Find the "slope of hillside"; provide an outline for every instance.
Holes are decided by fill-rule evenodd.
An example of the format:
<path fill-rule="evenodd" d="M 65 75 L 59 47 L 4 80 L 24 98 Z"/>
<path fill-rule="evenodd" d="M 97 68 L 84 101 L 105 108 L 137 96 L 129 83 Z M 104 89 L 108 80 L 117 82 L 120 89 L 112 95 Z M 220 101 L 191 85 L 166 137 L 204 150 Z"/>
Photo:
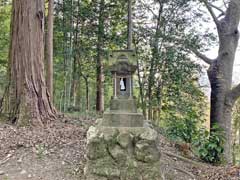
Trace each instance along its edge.
<path fill-rule="evenodd" d="M 94 120 L 90 118 L 62 118 L 61 121 L 50 124 L 48 128 L 44 129 L 37 129 L 29 127 L 16 127 L 4 124 L 0 124 L 0 180 L 64 180 L 83 180 L 83 169 L 86 161 L 85 157 L 86 147 L 86 133 L 89 126 L 94 124 Z M 212 180 L 235 180 L 240 179 L 240 167 L 218 167 L 203 163 L 188 155 L 177 145 L 171 142 L 159 133 L 159 147 L 162 153 L 161 158 L 162 165 L 160 170 L 162 173 L 162 179 L 170 180 L 175 179 L 181 180 L 195 179 L 203 180 L 207 179 Z"/>

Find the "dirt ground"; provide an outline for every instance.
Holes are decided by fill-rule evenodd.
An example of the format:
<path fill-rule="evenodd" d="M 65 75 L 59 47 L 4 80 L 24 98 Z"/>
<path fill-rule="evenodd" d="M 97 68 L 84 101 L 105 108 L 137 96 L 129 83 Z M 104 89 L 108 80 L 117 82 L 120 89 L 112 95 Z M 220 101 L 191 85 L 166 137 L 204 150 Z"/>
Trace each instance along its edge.
<path fill-rule="evenodd" d="M 84 165 L 86 161 L 85 153 L 86 151 L 86 134 L 88 127 L 95 123 L 94 119 L 88 118 L 64 118 L 49 125 L 48 128 L 43 129 L 27 127 L 17 127 L 0 123 L 0 180 L 80 180 L 84 180 L 83 171 Z M 184 157 L 182 152 L 172 143 L 160 134 L 159 145 L 162 153 L 161 158 L 162 165 L 160 170 L 162 173 L 162 178 L 168 180 L 189 180 L 193 179 L 200 180 L 240 180 L 240 167 L 221 167 L 211 166 L 193 159 Z"/>

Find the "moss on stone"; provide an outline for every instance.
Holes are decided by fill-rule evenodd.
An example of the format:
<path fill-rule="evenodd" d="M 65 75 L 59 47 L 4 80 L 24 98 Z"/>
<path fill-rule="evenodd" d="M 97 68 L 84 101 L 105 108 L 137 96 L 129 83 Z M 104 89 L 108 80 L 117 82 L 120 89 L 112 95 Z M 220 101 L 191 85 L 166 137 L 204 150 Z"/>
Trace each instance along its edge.
<path fill-rule="evenodd" d="M 157 147 L 155 138 L 157 138 L 153 132 L 148 132 L 144 133 L 145 131 L 149 131 L 149 128 L 110 128 L 96 127 L 98 128 L 94 131 L 98 132 L 93 136 L 88 136 L 92 139 L 88 139 L 88 154 L 91 154 L 87 164 L 87 172 L 84 174 L 87 174 L 87 180 L 96 180 L 89 177 L 93 177 L 106 178 L 108 180 L 161 180 L 160 165 L 159 159 L 160 153 Z"/>
<path fill-rule="evenodd" d="M 87 150 L 87 157 L 91 160 L 95 160 L 106 156 L 107 154 L 106 146 L 102 138 L 95 138 L 91 140 L 88 145 Z"/>

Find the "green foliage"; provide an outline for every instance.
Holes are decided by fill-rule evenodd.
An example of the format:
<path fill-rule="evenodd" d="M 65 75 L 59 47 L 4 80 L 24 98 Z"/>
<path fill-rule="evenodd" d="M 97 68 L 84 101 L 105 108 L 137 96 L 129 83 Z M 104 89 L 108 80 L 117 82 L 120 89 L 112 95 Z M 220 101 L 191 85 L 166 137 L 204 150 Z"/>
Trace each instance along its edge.
<path fill-rule="evenodd" d="M 8 56 L 8 52 L 10 39 L 10 28 L 11 6 L 9 3 L 5 2 L 5 4 L 1 4 L 0 2 L 0 51 L 0 67 L 3 66 L 5 66 L 6 68 Z"/>
<path fill-rule="evenodd" d="M 0 99 L 3 94 L 4 88 L 6 84 L 6 74 L 7 68 L 8 56 L 10 37 L 10 28 L 11 6 L 10 2 L 5 0 L 6 1 L 1 0 L 0 3 Z"/>
<path fill-rule="evenodd" d="M 8 176 L 3 176 L 3 180 L 9 180 Z"/>
<path fill-rule="evenodd" d="M 162 108 L 160 120 L 161 124 L 165 128 L 168 135 L 173 139 L 184 141 L 191 144 L 193 138 L 196 134 L 199 127 L 205 120 L 205 113 L 206 109 L 202 107 L 204 107 L 206 103 L 205 100 L 206 99 L 204 95 L 198 86 L 196 77 L 199 70 L 199 66 L 193 63 L 184 53 L 176 51 L 173 48 L 169 49 L 166 55 L 165 69 L 162 73 L 162 80 L 164 84 L 161 90 L 161 100 Z M 193 76 L 189 76 L 189 74 L 193 74 Z"/>
<path fill-rule="evenodd" d="M 135 27 L 135 44 L 138 54 L 139 83 L 142 93 L 142 107 L 150 114 L 153 107 L 160 109 L 160 116 L 154 122 L 161 127 L 172 140 L 177 141 L 183 141 L 191 144 L 199 132 L 199 129 L 205 121 L 206 114 L 206 97 L 199 87 L 198 82 L 201 73 L 201 67 L 196 62 L 192 60 L 189 51 L 186 50 L 186 46 L 196 47 L 200 47 L 204 44 L 201 37 L 194 28 L 199 19 L 202 18 L 201 14 L 196 14 L 192 12 L 193 7 L 199 4 L 195 4 L 191 1 L 179 0 L 181 1 L 174 0 L 172 1 L 163 1 L 160 3 L 156 1 L 148 1 L 148 3 L 141 2 L 137 3 L 137 8 L 136 19 L 139 23 Z M 151 28 L 149 28 L 148 22 L 151 23 Z M 152 14 L 152 20 L 148 19 Z M 188 13 L 192 13 L 190 17 Z M 154 118 L 150 116 L 149 118 Z"/>
<path fill-rule="evenodd" d="M 178 139 L 187 143 L 191 143 L 194 137 L 198 132 L 199 127 L 205 122 L 204 105 L 206 104 L 203 93 L 193 84 L 189 83 L 184 84 L 187 89 L 179 85 L 177 90 L 170 86 L 166 91 L 170 91 L 166 99 L 164 97 L 163 102 L 164 102 L 163 107 L 162 118 L 165 123 L 164 124 L 168 135 L 173 139 Z"/>
<path fill-rule="evenodd" d="M 197 135 L 193 143 L 197 151 L 197 153 L 201 159 L 207 162 L 212 163 L 218 163 L 222 162 L 223 158 L 224 144 L 225 140 L 223 131 L 219 126 L 215 124 L 212 128 L 211 131 L 211 133 L 205 129 L 204 128 L 200 130 L 198 136 Z"/>
<path fill-rule="evenodd" d="M 191 115 L 191 111 L 189 115 L 189 116 L 184 116 L 186 117 L 180 118 L 176 117 L 176 119 L 170 121 L 167 125 L 167 129 L 166 131 L 168 136 L 172 139 L 176 141 L 184 141 L 188 143 L 191 143 L 194 137 L 197 133 L 198 127 L 197 128 L 198 122 L 197 124 L 198 119 L 193 119 L 190 117 Z M 195 113 L 193 112 L 192 112 L 193 114 Z"/>
<path fill-rule="evenodd" d="M 39 159 L 43 159 L 47 154 L 48 153 L 46 147 L 44 145 L 40 144 L 39 144 L 37 145 L 36 146 L 36 152 L 37 156 Z"/>
<path fill-rule="evenodd" d="M 104 1 L 104 8 L 103 13 L 104 21 L 103 25 L 104 31 L 99 32 L 98 26 L 99 24 L 98 20 L 99 18 L 100 0 L 95 1 L 83 0 L 65 0 L 56 4 L 55 9 L 54 34 L 54 103 L 59 110 L 66 112 L 70 109 L 75 108 L 82 112 L 86 111 L 87 107 L 86 92 L 88 85 L 89 91 L 89 101 L 90 107 L 89 111 L 95 110 L 96 92 L 96 74 L 97 64 L 96 60 L 98 48 L 97 50 L 98 35 L 100 35 L 104 42 L 101 46 L 103 52 L 101 57 L 105 62 L 107 59 L 107 53 L 109 50 L 120 49 L 124 47 L 126 43 L 126 28 L 127 22 L 125 18 L 127 10 L 127 3 L 124 1 Z M 110 75 L 107 71 L 108 67 L 104 66 L 105 71 L 104 94 L 105 104 L 107 107 L 112 91 L 112 80 Z M 76 84 L 76 96 L 74 99 L 72 92 L 74 81 Z"/>
<path fill-rule="evenodd" d="M 160 109 L 161 113 L 157 123 L 170 127 L 173 124 L 177 122 L 179 126 L 186 126 L 179 129 L 186 129 L 181 134 L 182 138 L 187 141 L 191 141 L 192 136 L 188 137 L 189 134 L 194 134 L 195 130 L 190 128 L 196 125 L 191 121 L 203 121 L 201 117 L 203 113 L 204 94 L 200 90 L 197 83 L 201 72 L 200 66 L 190 58 L 190 52 L 185 50 L 186 48 L 184 42 L 192 37 L 193 32 L 190 30 L 194 23 L 200 19 L 193 13 L 190 17 L 189 14 L 194 6 L 192 2 L 183 0 L 179 1 L 164 1 L 160 3 L 155 1 L 150 1 L 147 3 L 141 2 L 137 3 L 136 21 L 140 20 L 135 27 L 136 29 L 135 45 L 138 53 L 139 65 L 139 85 L 141 86 L 142 96 L 143 96 L 141 102 L 143 107 L 150 111 L 152 107 L 156 107 Z M 199 46 L 200 41 L 190 41 L 191 46 Z M 152 23 L 150 29 L 148 23 Z"/>
<path fill-rule="evenodd" d="M 235 105 L 233 109 L 233 127 L 232 125 L 233 129 L 233 157 L 234 163 L 240 165 L 240 99 L 238 99 L 235 104 Z"/>

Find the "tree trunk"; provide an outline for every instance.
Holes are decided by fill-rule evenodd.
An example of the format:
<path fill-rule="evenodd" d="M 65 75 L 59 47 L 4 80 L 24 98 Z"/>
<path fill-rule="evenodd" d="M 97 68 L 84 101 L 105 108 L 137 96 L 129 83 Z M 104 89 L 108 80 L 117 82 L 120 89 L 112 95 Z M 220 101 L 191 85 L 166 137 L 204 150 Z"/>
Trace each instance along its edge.
<path fill-rule="evenodd" d="M 73 40 L 74 42 L 73 33 L 73 23 L 74 25 L 73 19 L 74 15 L 73 17 L 73 0 L 70 0 L 70 8 L 66 10 L 69 12 L 69 28 L 70 26 L 69 32 L 70 36 L 69 37 L 69 45 L 67 55 L 69 63 L 70 70 L 69 68 L 67 75 L 68 73 L 68 77 L 69 75 L 67 82 L 68 86 L 67 103 L 67 108 L 68 110 L 70 106 L 71 108 L 71 89 L 73 81 L 72 82 L 73 78 L 72 76 L 73 74 Z"/>
<path fill-rule="evenodd" d="M 148 119 L 152 120 L 152 109 L 153 103 L 152 105 L 153 98 L 152 100 L 153 92 L 153 88 L 155 81 L 156 66 L 156 62 L 158 58 L 159 54 L 159 35 L 160 31 L 161 17 L 163 10 L 163 5 L 160 4 L 159 10 L 158 12 L 158 16 L 155 33 L 154 38 L 151 49 L 152 53 L 151 63 L 150 66 L 148 82 L 148 106 L 149 104 L 148 111 Z"/>
<path fill-rule="evenodd" d="M 46 59 L 47 63 L 46 61 L 47 68 L 46 66 L 47 72 L 46 77 L 46 82 L 50 97 L 51 100 L 53 100 L 53 21 L 54 17 L 53 13 L 54 9 L 54 0 L 49 0 L 48 5 L 48 20 L 47 24 L 48 26 L 46 36 Z"/>
<path fill-rule="evenodd" d="M 239 126 L 238 133 L 238 145 L 240 145 L 240 128 Z"/>
<path fill-rule="evenodd" d="M 98 33 L 97 52 L 97 65 L 96 69 L 97 69 L 96 73 L 97 75 L 96 82 L 97 86 L 96 99 L 96 111 L 102 113 L 104 110 L 104 88 L 103 83 L 104 83 L 103 64 L 102 60 L 103 56 L 103 45 L 104 27 L 104 13 L 105 1 L 103 0 L 101 0 L 100 5 L 99 11 L 98 26 Z"/>
<path fill-rule="evenodd" d="M 86 111 L 89 111 L 90 107 L 89 104 L 90 106 L 89 101 L 89 84 L 88 77 L 87 76 L 83 76 L 84 80 L 85 80 L 86 92 Z"/>
<path fill-rule="evenodd" d="M 132 25 L 133 27 L 132 20 L 132 0 L 128 0 L 128 38 L 127 49 L 131 49 L 132 48 L 131 44 L 132 46 Z"/>
<path fill-rule="evenodd" d="M 143 92 L 144 90 L 143 83 L 141 79 L 140 73 L 140 69 L 139 58 L 137 61 L 137 74 L 138 78 L 139 90 L 140 96 L 141 106 L 143 111 L 143 115 L 146 119 L 146 104 L 144 98 L 144 92 Z M 138 57 L 139 52 L 138 54 L 138 48 L 136 47 L 136 43 L 133 45 L 135 45 L 136 53 L 137 59 Z"/>
<path fill-rule="evenodd" d="M 217 65 L 218 62 L 223 61 L 220 57 L 214 64 L 216 63 L 216 65 L 212 65 L 208 72 L 211 86 L 211 99 L 210 120 L 210 127 L 212 128 L 214 124 L 218 124 L 224 131 L 226 139 L 225 146 L 224 145 L 225 153 L 225 157 L 228 162 L 231 162 L 231 116 L 232 108 L 233 104 L 226 102 L 228 101 L 227 94 L 228 92 L 231 88 L 231 78 L 229 81 L 229 77 L 233 77 L 224 73 L 223 72 L 228 69 L 228 67 L 224 67 L 222 63 L 218 63 L 221 65 Z M 229 62 L 235 60 L 233 59 L 229 57 Z"/>
<path fill-rule="evenodd" d="M 63 14 L 62 19 L 63 35 L 63 39 L 65 43 L 63 43 L 63 54 L 64 52 L 63 59 L 63 67 L 64 81 L 64 85 L 62 97 L 62 105 L 61 112 L 66 112 L 66 107 L 67 91 L 67 58 L 68 60 L 67 51 L 67 44 L 68 44 L 67 41 L 68 40 L 67 37 L 66 26 L 67 28 L 67 20 L 66 15 L 67 17 L 66 10 L 66 0 L 63 0 L 62 3 L 62 10 Z"/>
<path fill-rule="evenodd" d="M 232 117 L 232 108 L 235 102 L 240 95 L 240 87 L 239 85 L 235 88 L 232 89 L 232 77 L 233 67 L 237 45 L 238 45 L 239 34 L 238 29 L 240 14 L 240 0 L 230 0 L 228 8 L 225 14 L 225 17 L 220 20 L 217 19 L 212 10 L 210 6 L 205 2 L 206 5 L 216 24 L 218 32 L 219 40 L 219 49 L 217 58 L 211 62 L 205 56 L 197 55 L 210 64 L 208 71 L 208 76 L 210 81 L 211 87 L 211 104 L 210 117 L 211 127 L 215 124 L 217 124 L 223 129 L 225 134 L 226 140 L 224 147 L 224 153 L 226 161 L 230 163 L 232 161 L 231 144 L 231 135 L 232 127 L 231 129 Z"/>
<path fill-rule="evenodd" d="M 25 0 L 14 0 L 13 4 L 11 34 L 10 61 L 10 71 L 9 69 L 10 81 L 9 94 L 7 111 L 10 113 L 9 117 L 11 122 L 23 125 L 30 124 L 37 126 L 39 126 L 47 123 L 48 121 L 56 118 L 56 113 L 52 105 L 48 91 L 45 83 L 44 74 L 44 4 L 44 0 L 37 0 L 33 1 Z"/>
<path fill-rule="evenodd" d="M 71 96 L 70 94 L 71 98 L 71 106 L 75 107 L 76 105 L 76 99 L 77 93 L 78 81 L 79 83 L 77 76 L 77 62 L 76 58 L 77 58 L 75 54 L 73 62 L 72 80 L 71 87 Z"/>
<path fill-rule="evenodd" d="M 74 52 L 73 55 L 74 55 L 73 59 L 72 76 L 71 93 L 71 100 L 72 104 L 71 105 L 75 107 L 76 105 L 77 91 L 79 80 L 77 69 L 78 68 L 77 63 L 78 65 L 78 59 L 80 55 L 79 44 L 79 38 L 78 40 L 79 31 L 80 17 L 78 14 L 77 19 L 76 20 L 76 24 L 73 43 L 73 48 Z M 78 11 L 78 13 L 79 15 L 80 11 L 80 0 L 77 1 Z"/>

